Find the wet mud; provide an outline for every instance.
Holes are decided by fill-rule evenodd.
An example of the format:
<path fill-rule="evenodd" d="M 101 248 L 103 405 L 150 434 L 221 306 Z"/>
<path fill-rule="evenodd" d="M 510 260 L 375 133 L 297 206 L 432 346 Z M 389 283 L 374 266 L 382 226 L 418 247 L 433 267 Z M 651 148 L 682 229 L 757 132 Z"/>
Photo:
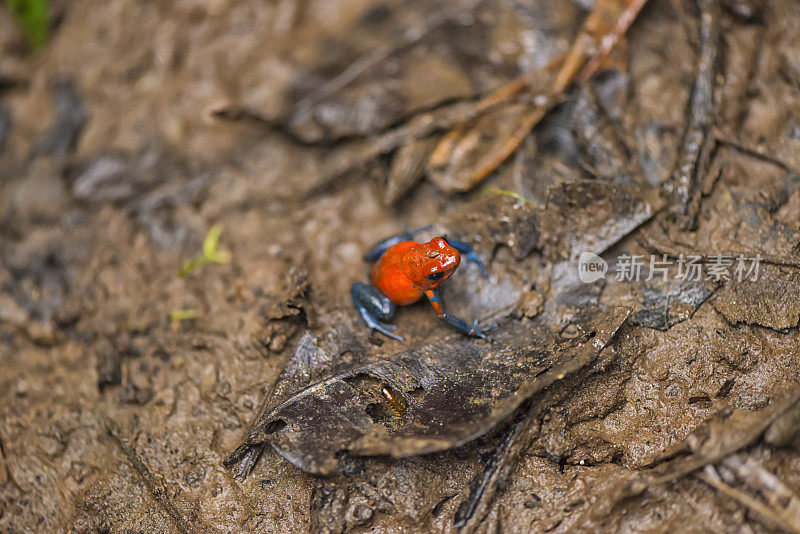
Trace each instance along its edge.
<path fill-rule="evenodd" d="M 148 2 L 52 2 L 50 43 L 33 53 L 7 11 L 0 9 L 0 532 L 348 532 L 800 531 L 800 451 L 798 444 L 800 344 L 800 7 L 791 1 L 647 1 L 595 74 L 538 103 L 594 2 L 304 0 Z M 465 318 L 497 323 L 492 343 L 454 334 L 425 302 L 401 308 L 393 320 L 405 342 L 369 333 L 349 301 L 350 284 L 368 279 L 362 256 L 379 238 L 430 224 L 425 239 L 442 234 L 470 243 L 487 264 L 488 279 L 466 261 L 442 287 L 446 310 Z M 538 108 L 544 114 L 485 178 L 474 173 L 505 147 Z M 578 271 L 583 252 L 607 262 L 606 277 L 585 284 Z M 542 73 L 500 104 L 484 100 L 529 72 Z M 700 280 L 678 279 L 689 258 L 704 269 Z M 641 278 L 625 277 L 625 261 L 642 258 Z M 214 247 L 206 239 L 216 224 L 222 228 Z M 614 12 L 629 2 L 597 2 Z M 670 265 L 653 273 L 650 258 Z"/>

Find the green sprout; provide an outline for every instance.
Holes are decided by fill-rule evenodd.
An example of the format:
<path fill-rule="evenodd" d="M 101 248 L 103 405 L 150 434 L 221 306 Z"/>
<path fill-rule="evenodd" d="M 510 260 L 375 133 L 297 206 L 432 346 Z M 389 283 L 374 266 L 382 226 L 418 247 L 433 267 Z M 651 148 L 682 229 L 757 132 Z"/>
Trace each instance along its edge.
<path fill-rule="evenodd" d="M 515 192 L 497 188 L 491 187 L 487 187 L 480 192 L 485 195 L 490 194 L 502 195 L 511 197 L 520 201 L 526 204 L 533 204 L 530 200 Z"/>
<path fill-rule="evenodd" d="M 191 309 L 183 309 L 179 310 L 174 310 L 170 312 L 169 317 L 171 322 L 179 322 L 192 319 L 195 319 L 199 317 L 199 313 L 195 310 Z"/>
<path fill-rule="evenodd" d="M 225 264 L 230 262 L 231 258 L 229 253 L 224 251 L 218 251 L 217 248 L 219 239 L 223 226 L 219 224 L 215 224 L 210 229 L 203 243 L 202 251 L 202 255 L 186 263 L 178 272 L 178 276 L 182 278 L 200 266 L 210 263 L 216 263 Z"/>
<path fill-rule="evenodd" d="M 5 0 L 6 6 L 16 19 L 30 45 L 34 50 L 40 48 L 47 42 L 48 22 L 49 0 Z"/>

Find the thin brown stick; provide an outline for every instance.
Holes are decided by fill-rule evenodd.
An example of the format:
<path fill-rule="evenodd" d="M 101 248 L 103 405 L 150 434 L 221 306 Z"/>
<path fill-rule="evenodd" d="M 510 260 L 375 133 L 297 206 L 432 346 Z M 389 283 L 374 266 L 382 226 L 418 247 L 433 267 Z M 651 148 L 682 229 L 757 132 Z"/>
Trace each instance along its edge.
<path fill-rule="evenodd" d="M 467 124 L 486 112 L 496 109 L 501 104 L 505 103 L 518 94 L 529 87 L 536 76 L 553 71 L 563 65 L 565 58 L 564 54 L 559 54 L 541 69 L 533 69 L 490 92 L 475 105 L 475 116 L 466 121 L 459 124 L 453 129 L 446 133 L 439 143 L 429 159 L 429 167 L 440 167 L 446 165 L 459 140 L 464 134 Z"/>
<path fill-rule="evenodd" d="M 736 477 L 744 482 L 752 492 L 762 496 L 769 506 L 788 523 L 795 525 L 796 530 L 800 530 L 800 497 L 779 478 L 749 454 L 741 453 L 724 458 L 719 464 L 719 468 L 732 471 Z"/>
<path fill-rule="evenodd" d="M 687 123 L 680 149 L 679 156 L 669 185 L 674 204 L 672 210 L 679 225 L 685 230 L 695 229 L 698 212 L 692 207 L 699 207 L 699 203 L 694 200 L 699 194 L 699 177 L 707 170 L 708 160 L 715 144 L 710 133 L 715 108 L 714 93 L 716 81 L 720 38 L 720 9 L 715 0 L 698 0 L 699 14 L 699 34 L 700 48 L 698 54 L 696 75 L 692 89 L 687 114 Z"/>
<path fill-rule="evenodd" d="M 544 116 L 556 103 L 558 99 L 575 79 L 578 72 L 587 80 L 594 74 L 613 47 L 629 27 L 647 0 L 631 0 L 627 7 L 618 15 L 617 21 L 610 33 L 600 38 L 600 50 L 585 64 L 587 52 L 587 38 L 597 41 L 596 37 L 592 35 L 603 23 L 605 2 L 598 2 L 587 18 L 573 45 L 566 55 L 546 97 L 546 101 L 542 104 L 534 103 L 536 107 L 522 118 L 519 126 L 509 138 L 486 163 L 480 166 L 474 173 L 470 181 L 471 187 L 477 185 L 517 150 L 521 143 Z"/>
<path fill-rule="evenodd" d="M 119 434 L 119 431 L 114 422 L 110 420 L 106 422 L 106 428 L 108 433 L 112 438 L 114 442 L 126 456 L 134 469 L 139 475 L 146 486 L 157 503 L 162 509 L 174 522 L 177 529 L 184 534 L 189 534 L 193 530 L 179 512 L 166 497 L 162 488 L 156 481 L 154 477 L 148 468 L 133 449 L 125 443 Z"/>
<path fill-rule="evenodd" d="M 735 151 L 773 165 L 780 168 L 785 171 L 800 175 L 800 170 L 793 168 L 789 164 L 770 154 L 764 152 L 756 148 L 751 147 L 740 141 L 726 137 L 718 133 L 715 137 L 716 143 L 721 144 Z"/>
<path fill-rule="evenodd" d="M 600 48 L 593 58 L 589 60 L 578 76 L 577 81 L 581 84 L 585 83 L 595 74 L 614 47 L 625 34 L 641 10 L 647 2 L 647 0 L 632 0 L 626 8 L 620 15 L 617 22 L 609 33 L 601 39 Z"/>
<path fill-rule="evenodd" d="M 529 134 L 533 128 L 544 116 L 551 108 L 555 99 L 549 99 L 547 105 L 538 107 L 533 110 L 522 118 L 519 126 L 510 137 L 499 149 L 489 161 L 479 167 L 474 173 L 471 182 L 473 186 L 481 181 L 492 172 L 509 157 L 514 153 L 522 142 Z"/>
<path fill-rule="evenodd" d="M 800 528 L 796 525 L 787 521 L 780 515 L 776 513 L 768 506 L 745 493 L 724 483 L 720 478 L 713 466 L 708 465 L 702 473 L 698 473 L 697 477 L 727 496 L 732 498 L 738 501 L 749 509 L 759 521 L 771 528 L 779 528 L 796 534 L 800 534 Z"/>

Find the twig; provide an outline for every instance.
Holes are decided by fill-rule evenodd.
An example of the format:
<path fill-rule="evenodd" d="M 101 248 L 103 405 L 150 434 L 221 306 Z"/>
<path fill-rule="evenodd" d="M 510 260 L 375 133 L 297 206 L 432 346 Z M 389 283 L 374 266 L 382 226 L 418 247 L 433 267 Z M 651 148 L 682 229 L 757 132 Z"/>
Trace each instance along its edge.
<path fill-rule="evenodd" d="M 560 54 L 541 69 L 533 69 L 494 90 L 478 102 L 474 107 L 475 117 L 471 117 L 469 121 L 464 121 L 445 134 L 429 158 L 428 166 L 433 168 L 443 166 L 447 164 L 459 140 L 463 136 L 467 123 L 487 112 L 492 111 L 500 105 L 505 103 L 525 89 L 529 87 L 534 80 L 543 74 L 551 73 L 562 66 L 565 60 L 565 54 Z"/>
<path fill-rule="evenodd" d="M 750 455 L 746 454 L 736 454 L 723 459 L 720 463 L 720 467 L 731 471 L 757 494 L 761 495 L 775 513 L 794 526 L 794 531 L 800 531 L 800 498 L 781 480 Z"/>
<path fill-rule="evenodd" d="M 715 136 L 716 143 L 721 144 L 743 154 L 776 166 L 785 171 L 796 175 L 800 175 L 800 171 L 792 167 L 787 163 L 770 154 L 765 153 L 759 149 L 751 147 L 738 140 L 732 139 L 719 134 Z"/>
<path fill-rule="evenodd" d="M 510 429 L 506 431 L 492 452 L 492 457 L 485 469 L 474 478 L 471 485 L 469 494 L 461 502 L 455 515 L 453 526 L 464 532 L 473 532 L 485 517 L 496 493 L 500 481 L 506 479 L 514 468 L 521 453 L 526 450 L 538 431 L 537 418 L 540 407 L 532 408 L 520 412 Z"/>
<path fill-rule="evenodd" d="M 757 518 L 768 527 L 774 528 L 777 527 L 792 533 L 800 534 L 800 528 L 796 525 L 787 521 L 780 515 L 776 513 L 768 506 L 757 500 L 745 493 L 728 485 L 722 481 L 713 466 L 707 465 L 703 472 L 697 475 L 697 477 L 727 496 L 735 499 L 752 511 Z"/>
<path fill-rule="evenodd" d="M 138 473 L 158 505 L 171 517 L 179 531 L 184 534 L 189 534 L 193 530 L 165 495 L 164 489 L 158 484 L 150 471 L 131 447 L 127 445 L 120 435 L 115 423 L 110 420 L 106 420 L 106 430 L 113 440 L 126 456 L 136 472 Z"/>
<path fill-rule="evenodd" d="M 628 29 L 648 0 L 632 0 L 626 8 L 620 15 L 615 25 L 610 32 L 603 37 L 600 43 L 600 48 L 592 59 L 587 63 L 578 76 L 578 83 L 582 84 L 588 81 L 600 67 L 604 61 Z"/>
<path fill-rule="evenodd" d="M 465 132 L 467 123 L 499 107 L 530 85 L 536 77 L 558 68 L 554 81 L 546 92 L 534 98 L 531 110 L 522 116 L 512 134 L 469 175 L 469 189 L 481 181 L 512 155 L 534 127 L 551 109 L 563 99 L 563 93 L 584 65 L 588 53 L 585 42 L 587 38 L 600 43 L 600 53 L 618 41 L 619 36 L 607 42 L 603 42 L 600 36 L 593 36 L 588 33 L 602 25 L 601 9 L 594 9 L 588 17 L 571 50 L 564 56 L 558 56 L 542 69 L 533 70 L 498 88 L 478 102 L 460 102 L 416 116 L 404 124 L 381 135 L 375 140 L 356 147 L 354 155 L 335 162 L 322 179 L 309 194 L 314 195 L 327 188 L 334 180 L 367 161 L 434 132 L 444 130 L 448 131 L 431 155 L 428 164 L 429 169 L 447 166 L 454 148 Z M 617 22 L 612 31 L 624 33 L 647 0 L 631 0 L 628 6 L 619 14 Z M 583 72 L 590 77 L 601 64 L 601 59 L 590 69 Z"/>
<path fill-rule="evenodd" d="M 524 139 L 526 138 L 533 128 L 553 106 L 557 99 L 551 98 L 550 97 L 545 105 L 537 107 L 524 116 L 521 120 L 517 128 L 508 139 L 495 153 L 488 161 L 480 166 L 474 173 L 471 180 L 472 186 L 479 183 L 491 173 L 502 163 L 515 152 Z"/>
<path fill-rule="evenodd" d="M 672 482 L 684 476 L 704 467 L 715 463 L 729 455 L 754 443 L 764 432 L 769 426 L 798 401 L 800 397 L 800 387 L 794 387 L 785 397 L 771 406 L 763 410 L 763 416 L 747 428 L 738 429 L 727 436 L 729 440 L 725 443 L 720 445 L 717 449 L 706 454 L 695 453 L 691 457 L 674 460 L 670 463 L 682 464 L 673 470 L 650 481 L 651 486 Z"/>
<path fill-rule="evenodd" d="M 579 82 L 588 80 L 600 67 L 603 60 L 627 30 L 647 0 L 630 0 L 628 4 L 617 16 L 617 20 L 610 32 L 602 36 L 597 35 L 603 24 L 608 2 L 597 2 L 585 21 L 572 46 L 565 57 L 548 92 L 534 100 L 534 108 L 521 118 L 518 126 L 509 137 L 486 162 L 478 167 L 469 180 L 470 188 L 479 183 L 515 152 L 521 143 L 541 120 L 561 99 L 566 89 L 576 80 L 576 76 L 580 72 Z M 587 47 L 589 41 L 600 44 L 600 49 L 587 61 L 589 51 Z"/>
<path fill-rule="evenodd" d="M 708 159 L 714 144 L 709 134 L 714 110 L 714 91 L 716 80 L 720 31 L 720 14 L 718 2 L 714 0 L 698 0 L 700 15 L 700 45 L 696 78 L 692 89 L 688 111 L 687 125 L 675 171 L 671 183 L 674 205 L 673 212 L 679 225 L 685 230 L 693 229 L 696 224 L 698 203 L 693 201 L 698 192 L 699 175 L 707 170 Z"/>
<path fill-rule="evenodd" d="M 517 411 L 511 427 L 506 432 L 496 447 L 491 461 L 482 472 L 478 473 L 473 479 L 469 493 L 461 503 L 454 519 L 454 527 L 459 528 L 464 532 L 471 532 L 477 529 L 487 516 L 490 507 L 496 494 L 511 474 L 523 452 L 528 449 L 540 430 L 539 420 L 542 412 L 565 398 L 572 390 L 572 386 L 561 380 L 570 375 L 574 381 L 598 358 L 602 351 L 611 341 L 618 330 L 630 314 L 630 309 L 624 309 L 624 316 L 616 326 L 601 338 L 595 338 L 591 347 L 572 354 L 568 360 L 546 371 L 559 382 L 557 387 L 552 381 L 542 389 L 547 392 L 544 403 L 541 396 L 534 397 Z M 565 348 L 566 354 L 575 349 Z"/>
<path fill-rule="evenodd" d="M 312 188 L 307 192 L 307 196 L 314 196 L 326 190 L 334 181 L 380 155 L 389 153 L 394 150 L 409 143 L 423 138 L 435 133 L 459 127 L 463 124 L 481 115 L 481 110 L 476 109 L 474 102 L 466 102 L 462 101 L 446 105 L 433 110 L 415 116 L 408 121 L 380 135 L 373 140 L 355 142 L 353 146 L 341 148 L 351 152 L 338 158 L 333 158 L 324 172 L 323 178 Z M 502 103 L 498 103 L 489 109 L 499 107 Z"/>
<path fill-rule="evenodd" d="M 627 484 L 618 486 L 608 495 L 600 496 L 590 508 L 583 512 L 578 524 L 606 515 L 618 504 L 660 486 L 672 483 L 696 471 L 716 463 L 733 453 L 751 445 L 764 434 L 765 430 L 800 400 L 800 386 L 795 386 L 779 400 L 761 412 L 761 416 L 748 425 L 738 425 L 734 428 L 721 429 L 718 421 L 707 426 L 707 433 L 711 436 L 716 435 L 714 446 L 703 452 L 695 452 L 691 456 L 675 458 L 659 466 L 654 472 L 662 473 L 654 476 L 641 472 Z M 689 447 L 689 440 L 696 435 L 694 433 L 684 441 L 685 447 L 671 447 L 676 454 L 690 448 L 697 451 L 697 447 Z"/>

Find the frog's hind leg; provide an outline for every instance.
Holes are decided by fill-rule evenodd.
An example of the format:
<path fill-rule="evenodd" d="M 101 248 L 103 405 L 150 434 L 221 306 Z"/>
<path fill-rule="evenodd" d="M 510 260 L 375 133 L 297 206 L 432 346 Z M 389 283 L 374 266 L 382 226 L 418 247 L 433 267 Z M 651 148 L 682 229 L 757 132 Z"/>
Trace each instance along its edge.
<path fill-rule="evenodd" d="M 378 288 L 370 284 L 354 283 L 351 287 L 351 294 L 353 301 L 361 316 L 370 329 L 378 331 L 389 337 L 404 342 L 404 338 L 389 331 L 396 329 L 396 325 L 388 324 L 381 321 L 390 321 L 395 314 L 397 306 L 377 289 Z"/>
<path fill-rule="evenodd" d="M 432 225 L 428 225 L 412 231 L 398 234 L 380 241 L 373 246 L 363 257 L 365 261 L 370 262 L 376 261 L 392 246 L 401 242 L 412 240 L 417 235 L 430 229 Z"/>

